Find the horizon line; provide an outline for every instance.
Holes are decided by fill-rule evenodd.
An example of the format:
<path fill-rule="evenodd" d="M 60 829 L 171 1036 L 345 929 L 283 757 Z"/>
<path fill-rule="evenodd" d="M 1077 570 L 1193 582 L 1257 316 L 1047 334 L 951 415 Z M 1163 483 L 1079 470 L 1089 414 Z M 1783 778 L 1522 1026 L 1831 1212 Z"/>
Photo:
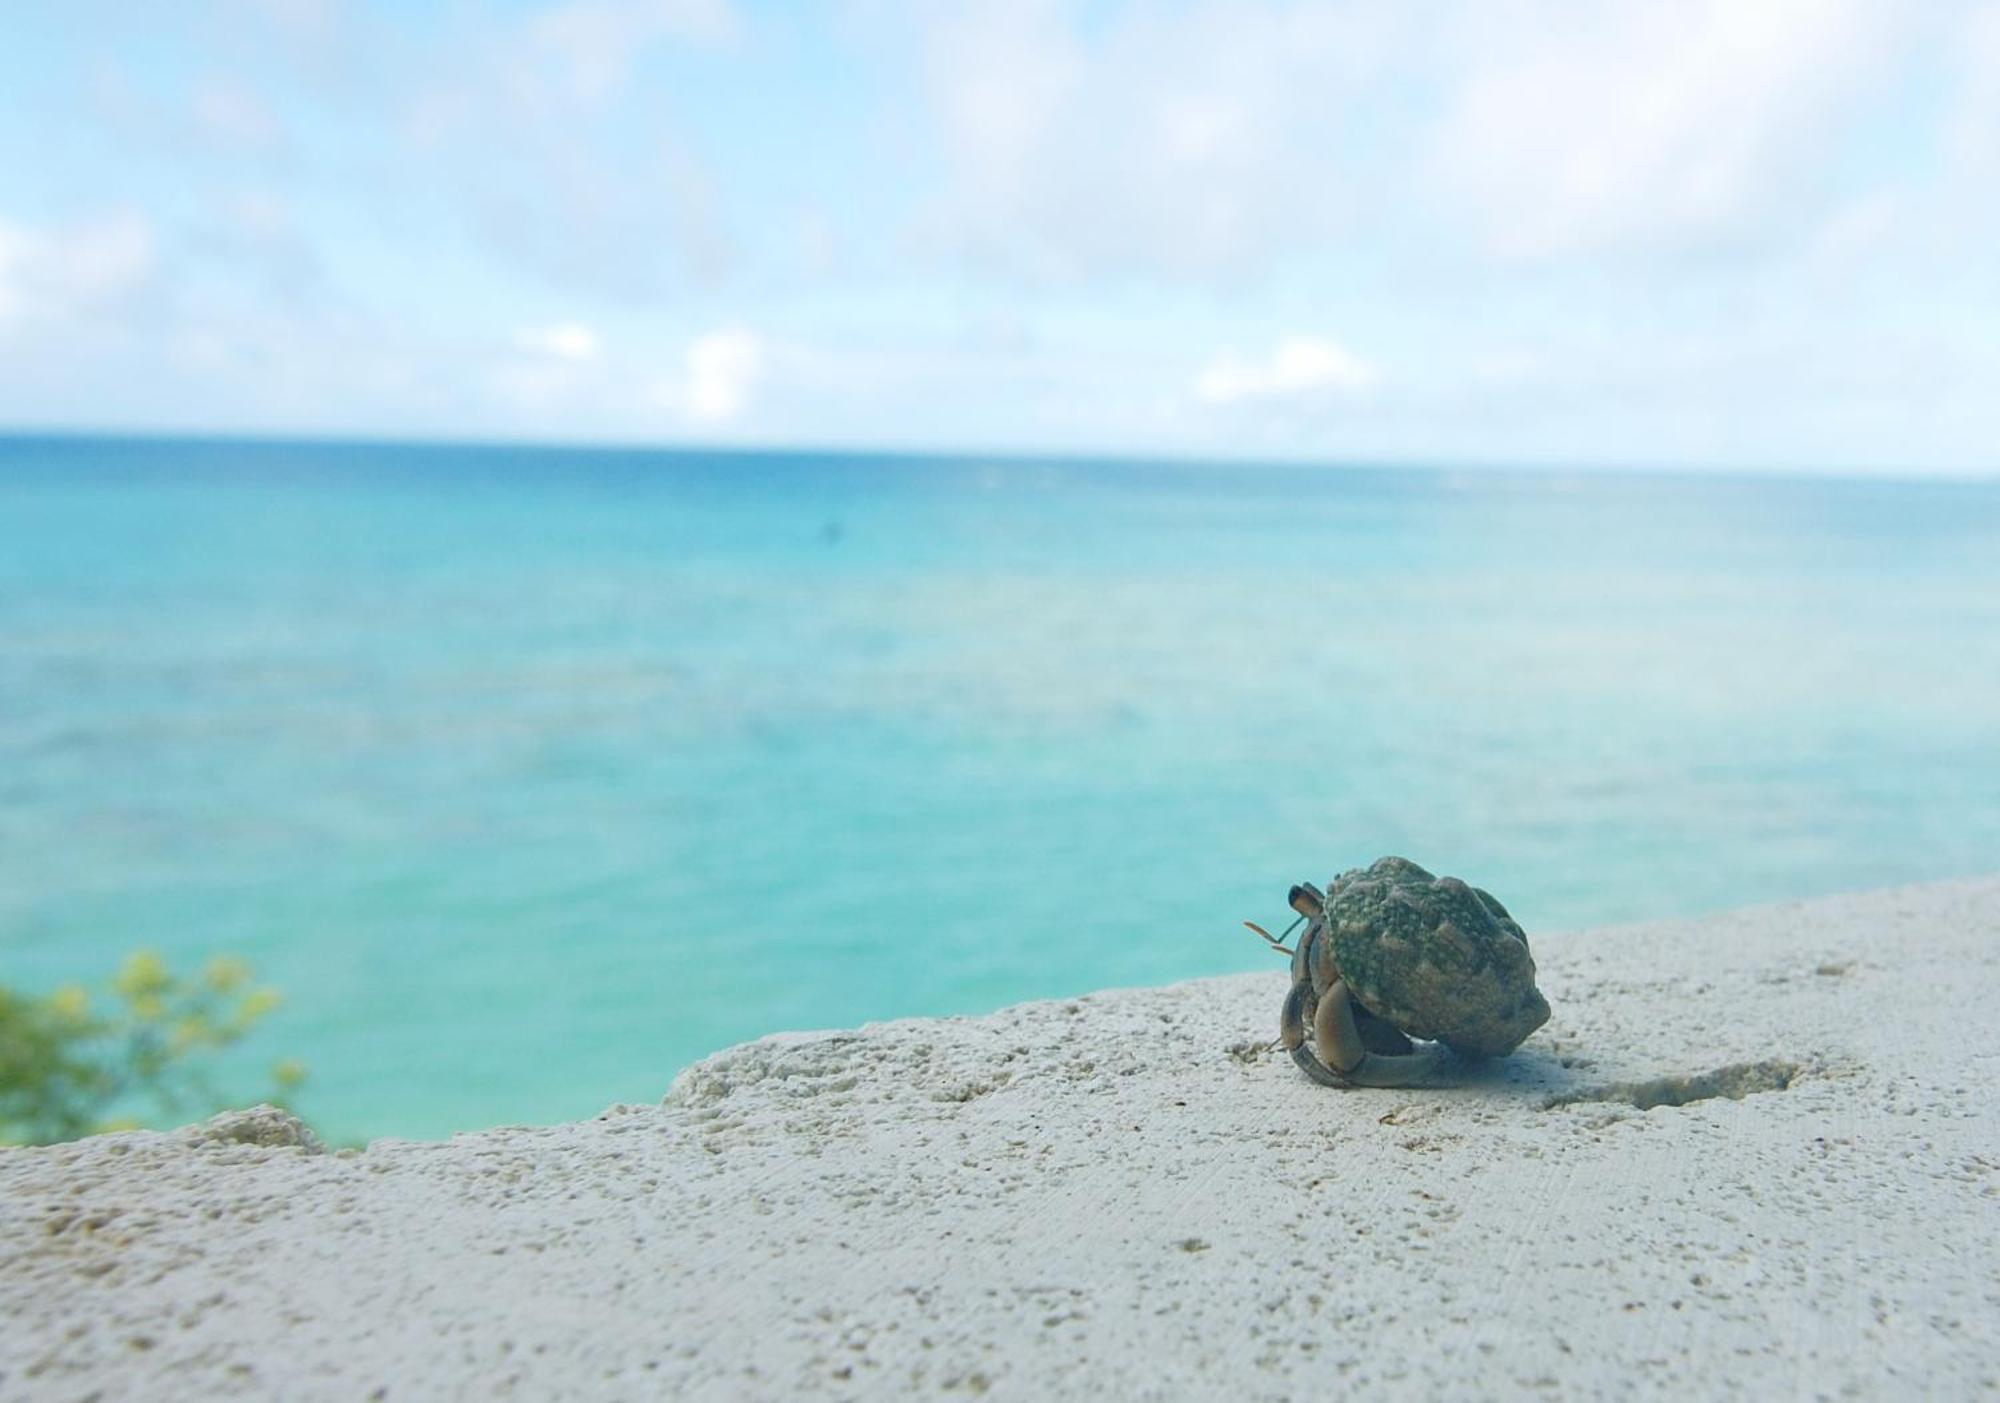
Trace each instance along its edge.
<path fill-rule="evenodd" d="M 1935 485 L 2000 484 L 2000 461 L 1985 467 L 1842 465 L 1705 464 L 1656 460 L 1364 457 L 1250 455 L 1236 458 L 1145 450 L 1029 448 L 681 440 L 665 441 L 539 437 L 498 438 L 475 435 L 338 431 L 0 425 L 0 442 L 53 441 L 117 444 L 175 443 L 192 445 L 387 448 L 593 454 L 607 456 L 707 456 L 757 458 L 810 457 L 966 462 L 984 460 L 1019 465 L 1134 466 L 1199 469 L 1272 469 L 1385 473 L 1417 472 L 1541 476 L 1864 482 Z"/>

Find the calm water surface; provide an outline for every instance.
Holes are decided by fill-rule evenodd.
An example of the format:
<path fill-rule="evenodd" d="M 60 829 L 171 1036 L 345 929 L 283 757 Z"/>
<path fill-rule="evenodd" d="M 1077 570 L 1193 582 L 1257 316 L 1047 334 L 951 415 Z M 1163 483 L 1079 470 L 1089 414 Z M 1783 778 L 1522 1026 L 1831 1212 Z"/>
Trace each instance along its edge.
<path fill-rule="evenodd" d="M 655 1099 L 681 1064 L 768 1030 L 990 1008 L 1021 999 L 1272 964 L 1238 919 L 1282 917 L 1285 886 L 1396 851 L 1494 887 L 1534 932 L 2000 869 L 2000 486 L 361 446 L 0 440 L 0 980 L 39 988 L 100 975 L 141 944 L 188 963 L 220 949 L 247 955 L 291 1000 L 247 1057 L 297 1053 L 314 1068 L 303 1110 L 337 1135 L 408 1134 L 589 1115 L 611 1101 Z"/>

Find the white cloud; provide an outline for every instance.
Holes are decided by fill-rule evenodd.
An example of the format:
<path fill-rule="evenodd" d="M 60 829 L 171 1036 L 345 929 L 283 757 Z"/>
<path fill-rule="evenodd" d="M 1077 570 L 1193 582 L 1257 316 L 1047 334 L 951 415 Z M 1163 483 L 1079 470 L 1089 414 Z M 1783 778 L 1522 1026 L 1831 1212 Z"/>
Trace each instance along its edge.
<path fill-rule="evenodd" d="M 234 192 L 221 201 L 218 211 L 226 225 L 235 233 L 249 240 L 270 241 L 291 238 L 297 236 L 297 223 L 292 206 L 287 200 L 266 190 L 243 189 Z"/>
<path fill-rule="evenodd" d="M 925 85 L 950 176 L 928 212 L 929 239 L 981 262 L 1048 280 L 1161 271 L 1176 277 L 1236 276 L 1275 251 L 1314 246 L 1349 223 L 1361 198 L 1349 161 L 1359 138 L 1354 99 L 1385 78 L 1384 54 L 1413 21 L 1392 8 L 1370 5 L 1198 3 L 1117 7 L 1096 21 L 1058 0 L 985 0 L 918 11 Z"/>
<path fill-rule="evenodd" d="M 249 7 L 290 31 L 314 40 L 322 40 L 338 27 L 344 5 L 342 0 L 249 0 Z"/>
<path fill-rule="evenodd" d="M 1989 3 L 1968 12 L 1961 32 L 1953 37 L 1962 81 L 1955 109 L 1947 118 L 1946 151 L 1966 184 L 1984 187 L 1990 197 L 1993 182 L 2000 177 L 2000 3 Z"/>
<path fill-rule="evenodd" d="M 1448 199 L 1473 213 L 1486 243 L 1502 254 L 1540 258 L 1635 245 L 1671 246 L 1729 239 L 1757 229 L 1818 173 L 1867 85 L 1891 67 L 1904 34 L 1897 12 L 1882 0 L 1648 0 L 1632 4 L 1580 7 L 1554 0 L 1522 0 L 1467 12 L 1453 101 L 1429 152 L 1429 169 Z"/>
<path fill-rule="evenodd" d="M 728 0 L 574 0 L 542 11 L 529 21 L 530 42 L 553 67 L 576 98 L 595 103 L 615 94 L 626 85 L 634 62 L 651 43 L 681 38 L 714 45 L 735 38 L 739 21 Z"/>
<path fill-rule="evenodd" d="M 665 386 L 659 397 L 667 404 L 697 422 L 714 425 L 737 419 L 748 406 L 765 369 L 766 351 L 762 338 L 743 328 L 723 328 L 698 337 L 686 351 L 684 377 Z"/>
<path fill-rule="evenodd" d="M 1516 347 L 1474 353 L 1468 360 L 1469 375 L 1476 384 L 1498 388 L 1512 388 L 1531 385 L 1547 377 L 1551 368 L 1547 356 L 1535 350 Z"/>
<path fill-rule="evenodd" d="M 532 354 L 569 362 L 585 362 L 594 359 L 600 352 L 600 340 L 595 331 L 587 325 L 575 322 L 565 322 L 544 327 L 524 328 L 515 333 L 514 343 L 517 349 Z"/>
<path fill-rule="evenodd" d="M 51 246 L 51 262 L 57 284 L 70 299 L 84 305 L 101 305 L 132 293 L 150 277 L 156 265 L 156 239 L 150 218 L 134 212 L 125 212 L 70 227 Z"/>
<path fill-rule="evenodd" d="M 0 325 L 31 320 L 58 322 L 106 310 L 137 294 L 151 282 L 157 266 L 157 242 L 151 220 L 128 210 L 44 231 L 0 220 Z"/>
<path fill-rule="evenodd" d="M 713 178 L 671 84 L 648 80 L 647 65 L 678 50 L 711 51 L 737 33 L 736 11 L 726 0 L 576 0 L 502 24 L 471 25 L 442 46 L 419 84 L 401 96 L 401 137 L 428 193 L 441 190 L 484 242 L 502 254 L 572 291 L 606 294 L 623 301 L 654 300 L 683 285 L 689 272 L 701 283 L 717 279 L 733 257 Z"/>
<path fill-rule="evenodd" d="M 25 302 L 25 293 L 21 285 L 23 266 L 32 255 L 31 240 L 25 231 L 0 220 L 0 327 L 20 315 Z"/>
<path fill-rule="evenodd" d="M 1116 6 L 1095 14 L 1062 0 L 974 0 L 919 12 L 925 84 L 949 174 L 925 231 L 952 252 L 1044 280 L 1159 273 L 1175 278 L 1254 278 L 1273 261 L 1388 228 L 1404 233 L 1442 205 L 1444 239 L 1531 258 L 1636 246 L 1677 248 L 1783 231 L 1810 207 L 1847 127 L 1929 21 L 1890 0 L 1652 0 L 1579 7 L 1567 0 L 1443 0 L 1429 5 L 1302 4 L 1271 0 Z"/>
<path fill-rule="evenodd" d="M 733 419 L 743 411 L 763 370 L 764 354 L 761 340 L 748 331 L 734 329 L 715 332 L 698 339 L 688 350 L 688 409 L 695 418 L 708 421 Z"/>
<path fill-rule="evenodd" d="M 526 423 L 561 416 L 572 425 L 589 425 L 604 433 L 619 425 L 643 432 L 659 432 L 664 417 L 682 424 L 718 431 L 742 421 L 755 401 L 772 356 L 764 337 L 740 325 L 716 328 L 683 343 L 676 371 L 662 375 L 646 366 L 651 356 L 671 352 L 660 346 L 622 344 L 616 354 L 608 353 L 596 331 L 579 322 L 521 328 L 512 339 L 512 354 L 497 357 L 490 365 L 485 387 L 499 411 Z"/>
<path fill-rule="evenodd" d="M 1268 355 L 1256 360 L 1243 360 L 1228 352 L 1217 357 L 1199 375 L 1194 386 L 1196 397 L 1204 403 L 1219 405 L 1271 400 L 1306 400 L 1333 395 L 1354 395 L 1373 389 L 1379 378 L 1376 369 L 1345 348 L 1327 339 L 1294 335 L 1280 340 Z"/>
<path fill-rule="evenodd" d="M 211 79 L 198 88 L 191 99 L 192 117 L 201 139 L 217 148 L 243 154 L 266 154 L 282 148 L 287 138 L 282 124 L 267 103 L 254 91 L 240 83 Z"/>

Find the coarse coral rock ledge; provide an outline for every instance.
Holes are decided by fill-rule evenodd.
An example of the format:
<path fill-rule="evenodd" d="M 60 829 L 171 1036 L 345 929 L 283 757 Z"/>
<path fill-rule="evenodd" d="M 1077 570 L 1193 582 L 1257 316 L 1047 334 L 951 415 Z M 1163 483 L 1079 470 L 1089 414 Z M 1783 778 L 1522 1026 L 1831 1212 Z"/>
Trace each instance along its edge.
<path fill-rule="evenodd" d="M 1429 1087 L 1336 1092 L 1309 1083 L 1271 1048 L 1282 970 L 841 1032 L 779 1035 L 720 1053 L 682 1072 L 661 1106 L 616 1106 L 590 1121 L 327 1152 L 297 1120 L 265 1107 L 170 1133 L 129 1133 L 0 1157 L 0 1398 L 869 1398 L 912 1394 L 1229 1399 L 1331 1396 L 1353 1390 L 1454 1397 L 1541 1389 L 1650 1396 L 1971 1394 L 2000 1387 L 2000 1056 L 1990 1035 L 2000 982 L 2000 879 L 1978 879 L 1739 911 L 1695 921 L 1532 937 L 1553 1020 L 1504 1061 L 1453 1064 Z"/>

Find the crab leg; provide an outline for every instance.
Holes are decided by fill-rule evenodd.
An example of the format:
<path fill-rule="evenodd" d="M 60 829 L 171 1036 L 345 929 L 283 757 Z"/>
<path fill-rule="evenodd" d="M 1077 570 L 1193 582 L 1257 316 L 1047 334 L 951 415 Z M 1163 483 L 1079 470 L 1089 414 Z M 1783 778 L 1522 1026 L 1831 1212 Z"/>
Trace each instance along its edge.
<path fill-rule="evenodd" d="M 1351 998 L 1345 981 L 1337 981 L 1319 998 L 1313 1020 L 1314 1041 L 1321 1058 L 1334 1074 L 1350 1085 L 1370 1087 L 1401 1087 L 1422 1080 L 1437 1068 L 1442 1058 L 1436 1050 L 1429 1048 L 1406 1054 L 1371 1053 L 1366 1048 L 1352 1012 Z"/>
<path fill-rule="evenodd" d="M 1336 1088 L 1344 1088 L 1350 1084 L 1337 1076 L 1322 1063 L 1307 1044 L 1303 1013 L 1303 1002 L 1310 988 L 1303 980 L 1294 983 L 1282 1007 L 1280 1038 L 1297 1066 L 1314 1081 Z"/>
<path fill-rule="evenodd" d="M 1310 1040 L 1305 1027 L 1304 1005 L 1311 986 L 1302 980 L 1293 984 L 1282 1007 L 1280 1039 L 1299 1069 L 1319 1084 L 1344 1089 L 1358 1087 L 1384 1088 L 1406 1086 L 1421 1080 L 1438 1068 L 1442 1056 L 1432 1047 L 1402 1055 L 1367 1052 L 1351 1012 L 1350 997 L 1344 982 L 1338 982 L 1317 1000 Z"/>

